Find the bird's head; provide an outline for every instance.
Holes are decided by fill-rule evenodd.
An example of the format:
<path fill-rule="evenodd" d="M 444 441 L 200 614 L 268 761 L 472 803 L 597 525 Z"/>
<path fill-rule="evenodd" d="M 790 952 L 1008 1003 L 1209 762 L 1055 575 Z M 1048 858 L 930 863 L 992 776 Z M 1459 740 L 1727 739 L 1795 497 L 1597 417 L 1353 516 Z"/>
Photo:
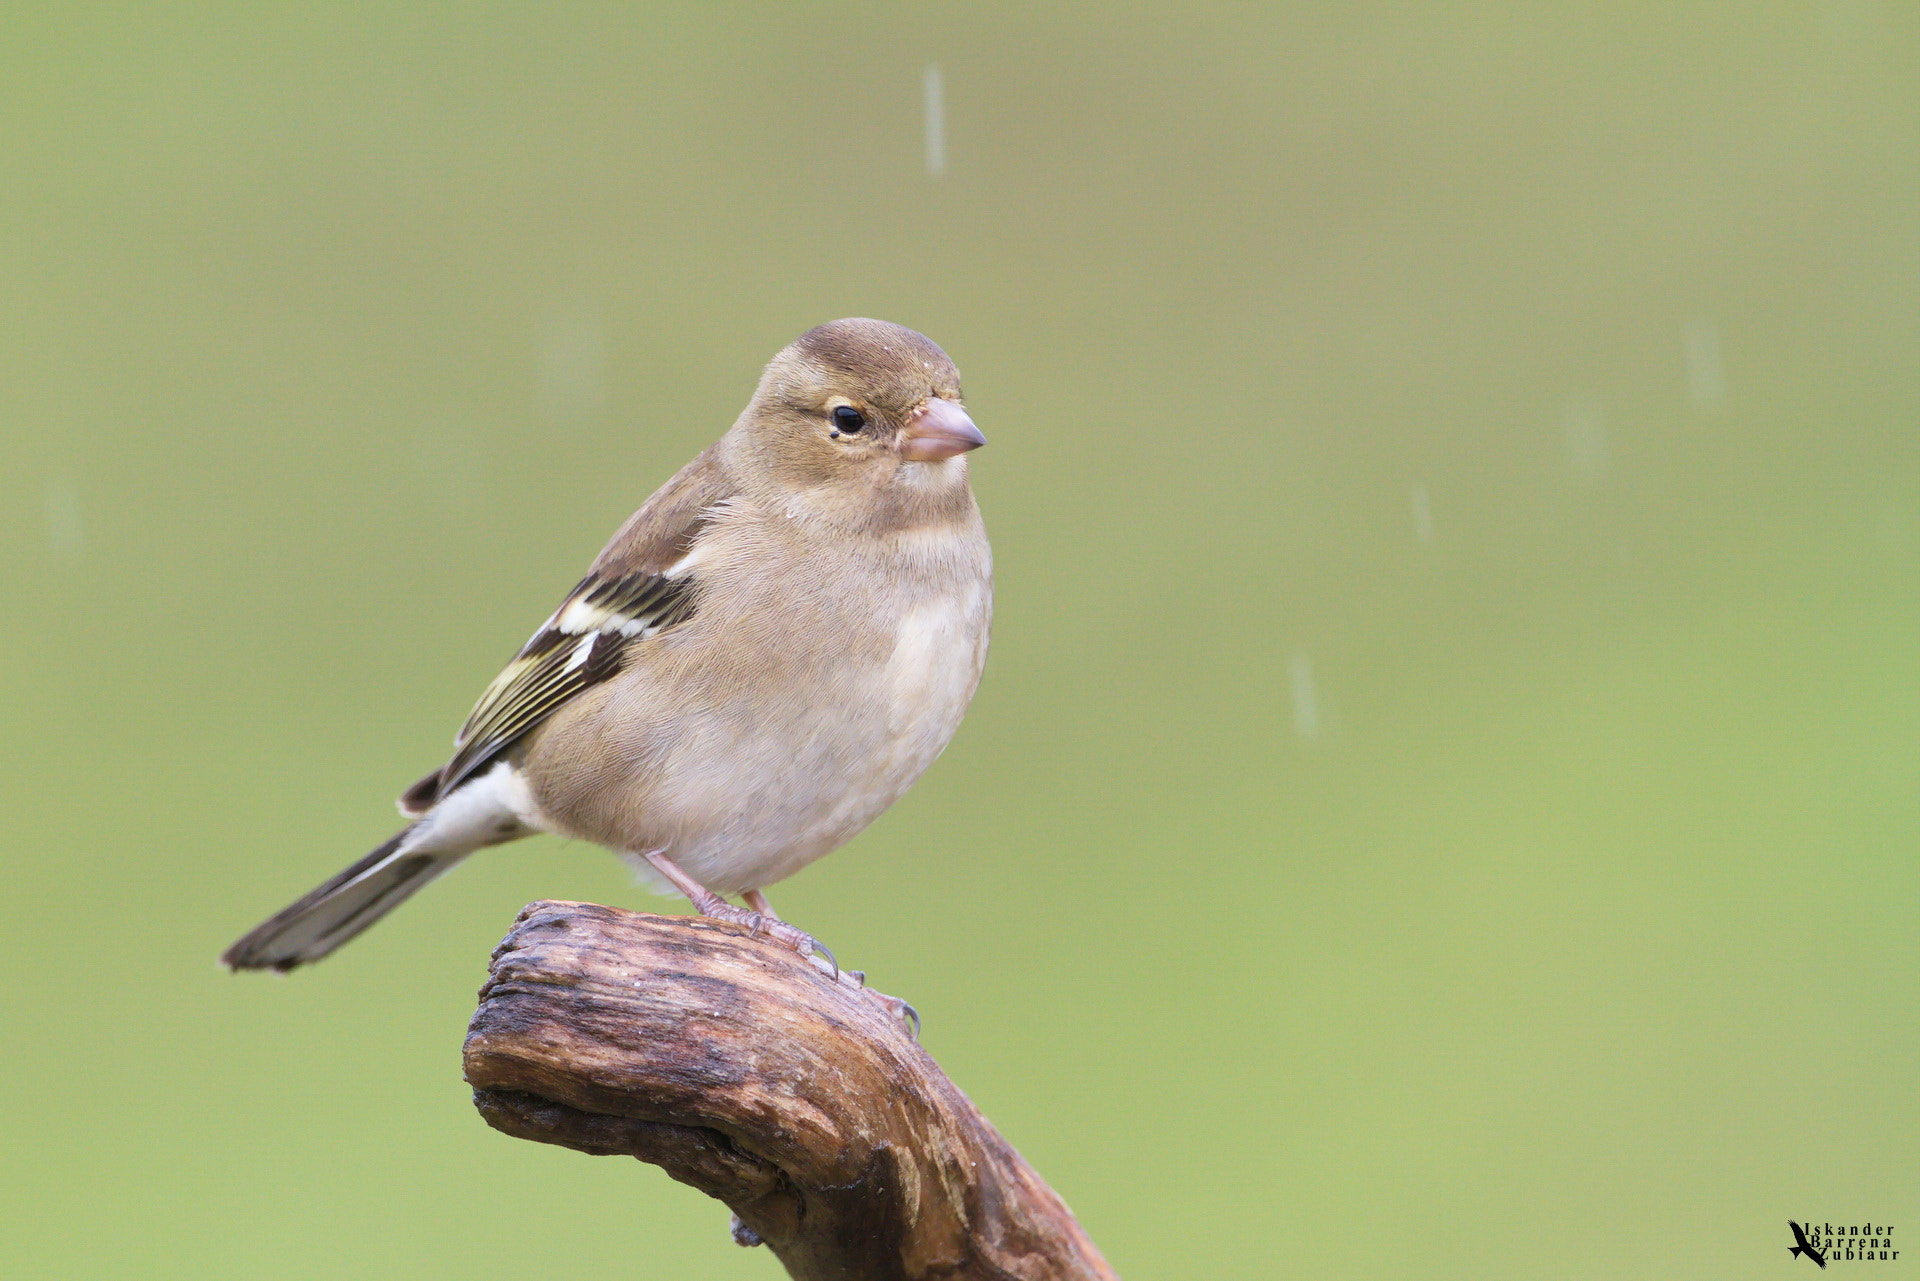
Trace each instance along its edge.
<path fill-rule="evenodd" d="M 828 517 L 864 523 L 912 523 L 969 502 L 966 453 L 986 442 L 963 407 L 957 369 L 941 348 L 917 331 L 875 319 L 845 319 L 824 324 L 804 334 L 769 362 L 753 398 L 730 435 L 728 455 L 735 468 L 777 488 L 789 500 Z"/>

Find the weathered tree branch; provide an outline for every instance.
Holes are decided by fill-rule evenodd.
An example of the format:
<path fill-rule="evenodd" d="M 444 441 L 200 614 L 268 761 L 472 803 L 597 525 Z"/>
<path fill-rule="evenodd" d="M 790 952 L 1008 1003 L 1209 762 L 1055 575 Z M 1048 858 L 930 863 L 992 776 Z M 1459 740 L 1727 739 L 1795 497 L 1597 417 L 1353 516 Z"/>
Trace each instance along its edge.
<path fill-rule="evenodd" d="M 645 915 L 589 904 L 547 901 L 528 905 L 498 949 L 465 1044 L 465 1073 L 484 1119 L 507 1134 L 593 1153 L 632 1155 L 725 1202 L 736 1215 L 736 1239 L 765 1241 L 794 1278 L 875 1281 L 982 1278 L 1061 1281 L 1114 1276 L 1069 1211 L 912 1039 L 893 1002 L 770 941 L 708 918 Z"/>

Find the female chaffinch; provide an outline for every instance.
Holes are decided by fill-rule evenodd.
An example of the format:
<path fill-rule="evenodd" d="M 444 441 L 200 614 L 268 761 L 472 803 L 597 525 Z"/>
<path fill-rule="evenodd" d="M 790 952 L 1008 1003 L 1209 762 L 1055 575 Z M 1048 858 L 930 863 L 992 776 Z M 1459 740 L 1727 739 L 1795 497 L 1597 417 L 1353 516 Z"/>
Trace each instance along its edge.
<path fill-rule="evenodd" d="M 236 941 L 222 959 L 233 968 L 287 970 L 329 954 L 474 850 L 544 831 L 594 841 L 625 857 L 658 890 L 685 894 L 702 914 L 765 928 L 806 955 L 818 946 L 810 936 L 774 916 L 762 890 L 848 841 L 905 792 L 948 744 L 973 696 L 987 652 L 992 592 L 990 547 L 968 480 L 967 452 L 986 442 L 963 408 L 957 370 L 941 348 L 918 332 L 880 321 L 848 318 L 813 329 L 774 357 L 734 427 L 673 477 L 616 533 L 581 582 L 485 692 L 457 737 L 451 760 L 406 791 L 399 805 L 412 822 L 392 839 Z"/>

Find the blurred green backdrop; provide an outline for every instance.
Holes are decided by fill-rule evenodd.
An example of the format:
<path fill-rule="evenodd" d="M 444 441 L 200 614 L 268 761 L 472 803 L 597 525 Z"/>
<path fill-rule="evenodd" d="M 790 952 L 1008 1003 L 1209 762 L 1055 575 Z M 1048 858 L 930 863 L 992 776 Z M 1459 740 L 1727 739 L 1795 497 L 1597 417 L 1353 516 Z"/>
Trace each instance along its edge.
<path fill-rule="evenodd" d="M 1785 1218 L 1915 1220 L 1920 556 L 1920 15 L 1907 5 L 1026 6 L 10 5 L 1 19 L 0 680 L 9 840 L 0 1254 L 16 1277 L 458 1278 L 565 1259 L 571 1276 L 776 1276 L 773 1259 L 729 1244 L 723 1210 L 651 1169 L 500 1138 L 471 1111 L 457 1053 L 489 950 L 523 902 L 542 895 L 656 906 L 599 850 L 542 840 L 483 855 L 332 961 L 286 980 L 224 974 L 213 959 L 232 937 L 389 833 L 395 791 L 438 760 L 472 700 L 633 506 L 733 419 L 764 359 L 811 323 L 865 313 L 921 327 L 955 355 L 990 445 L 975 470 L 1001 566 L 995 648 L 976 708 L 946 759 L 868 835 L 774 892 L 781 909 L 926 1013 L 928 1047 L 1066 1198 L 1126 1276 L 1495 1278 L 1796 1276 Z M 938 68 L 943 138 L 927 138 L 928 69 Z"/>

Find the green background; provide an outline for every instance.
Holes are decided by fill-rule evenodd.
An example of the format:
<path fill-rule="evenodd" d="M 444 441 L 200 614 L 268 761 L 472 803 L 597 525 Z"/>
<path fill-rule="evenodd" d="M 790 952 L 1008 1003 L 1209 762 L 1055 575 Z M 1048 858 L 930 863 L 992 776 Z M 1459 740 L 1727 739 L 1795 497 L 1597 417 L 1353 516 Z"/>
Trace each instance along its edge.
<path fill-rule="evenodd" d="M 459 1044 L 490 949 L 527 899 L 562 896 L 654 908 L 612 858 L 546 838 L 482 855 L 335 959 L 284 980 L 219 970 L 229 940 L 394 829 L 389 797 L 441 758 L 468 705 L 633 506 L 732 420 L 765 359 L 808 325 L 854 313 L 911 323 L 952 352 L 990 444 L 974 469 L 1000 564 L 988 679 L 953 749 L 870 833 L 773 893 L 779 908 L 926 1013 L 926 1043 L 1133 1277 L 1794 1277 L 1787 1217 L 1919 1226 L 1915 768 L 1920 739 L 1920 17 L 1910 5 L 1834 4 L 1032 6 L 10 5 L 0 23 L 0 685 L 7 826 L 0 1254 L 11 1277 L 777 1276 L 773 1259 L 729 1244 L 724 1209 L 648 1168 L 505 1139 L 477 1119 L 459 1076 Z M 921 92 L 929 63 L 945 79 L 946 171 L 925 164 Z"/>

